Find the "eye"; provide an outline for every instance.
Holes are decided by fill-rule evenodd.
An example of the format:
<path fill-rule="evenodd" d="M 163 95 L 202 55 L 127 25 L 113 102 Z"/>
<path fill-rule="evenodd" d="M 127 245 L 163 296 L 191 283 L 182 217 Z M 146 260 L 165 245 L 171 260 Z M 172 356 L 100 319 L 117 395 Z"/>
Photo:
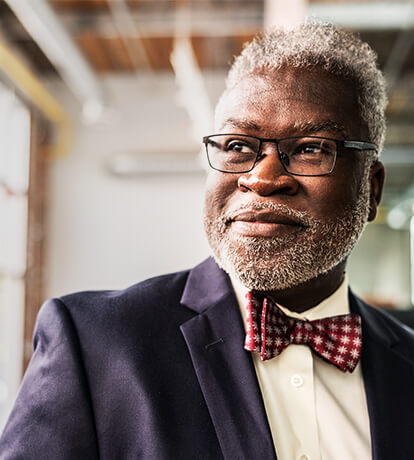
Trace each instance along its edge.
<path fill-rule="evenodd" d="M 310 157 L 319 156 L 330 156 L 335 154 L 336 148 L 336 144 L 330 140 L 324 139 L 319 140 L 313 140 L 303 141 L 294 145 L 291 151 L 291 155 L 300 156 L 306 156 Z"/>
<path fill-rule="evenodd" d="M 221 147 L 220 144 L 211 139 L 208 139 L 206 145 L 212 148 L 219 148 Z"/>
<path fill-rule="evenodd" d="M 232 152 L 234 152 L 246 154 L 256 154 L 255 148 L 248 142 L 240 139 L 234 139 L 229 141 L 228 141 L 225 146 L 225 151 Z"/>
<path fill-rule="evenodd" d="M 305 154 L 312 155 L 322 153 L 321 143 L 308 143 L 306 144 L 302 144 L 296 147 L 292 153 L 295 155 Z"/>

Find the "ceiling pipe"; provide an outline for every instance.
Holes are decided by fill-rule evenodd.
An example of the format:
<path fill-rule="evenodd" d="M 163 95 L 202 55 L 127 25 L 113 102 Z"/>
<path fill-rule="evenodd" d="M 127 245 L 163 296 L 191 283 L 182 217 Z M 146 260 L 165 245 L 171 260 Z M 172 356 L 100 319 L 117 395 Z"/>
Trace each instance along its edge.
<path fill-rule="evenodd" d="M 195 141 L 201 143 L 201 139 L 206 133 L 211 132 L 213 124 L 213 111 L 205 85 L 203 76 L 195 55 L 191 40 L 192 18 L 191 11 L 186 1 L 182 1 L 177 8 L 173 49 L 170 56 L 170 60 L 175 76 L 176 83 L 178 88 L 177 101 L 187 112 L 190 118 L 192 125 L 192 134 Z"/>
<path fill-rule="evenodd" d="M 312 1 L 306 0 L 306 16 L 320 20 L 324 20 L 354 30 L 374 31 L 387 30 L 398 30 L 402 28 L 414 26 L 414 17 L 410 17 L 411 1 L 398 1 L 386 2 L 382 1 L 340 2 Z M 188 29 L 191 35 L 206 37 L 224 37 L 237 35 L 256 34 L 263 29 L 263 22 L 273 21 L 272 17 L 279 1 L 283 2 L 287 9 L 293 8 L 297 1 L 302 4 L 303 0 L 266 0 L 264 9 L 258 9 L 256 2 L 244 2 L 236 8 L 224 6 L 230 3 L 224 1 L 222 7 L 215 9 L 207 8 L 208 2 L 191 2 L 191 23 Z M 182 6 L 186 4 L 176 0 L 177 8 L 135 9 L 129 8 L 130 15 L 142 38 L 161 37 L 171 37 L 176 30 L 177 16 L 182 15 Z M 103 34 L 109 34 L 113 32 L 113 20 L 110 14 L 100 14 L 93 26 Z M 80 12 L 65 10 L 60 13 L 60 17 L 75 30 L 79 27 Z M 302 7 L 292 14 L 303 15 Z M 288 15 L 282 10 L 282 17 Z M 37 0 L 26 0 L 29 2 Z"/>
<path fill-rule="evenodd" d="M 342 2 L 338 3 L 310 2 L 307 13 L 311 17 L 315 17 L 347 28 L 361 30 L 386 30 L 399 29 L 403 27 L 410 27 L 414 26 L 414 18 L 411 14 L 412 3 L 405 1 L 395 1 L 391 2 L 377 1 L 365 1 L 361 2 Z"/>
<path fill-rule="evenodd" d="M 80 100 L 85 120 L 91 122 L 98 121 L 105 107 L 105 99 L 103 90 L 97 77 L 87 61 L 82 55 L 70 36 L 46 0 L 5 0 L 5 1 L 21 23 L 53 65 L 63 80 L 75 96 Z"/>
<path fill-rule="evenodd" d="M 107 0 L 108 6 L 110 10 L 115 27 L 125 46 L 129 58 L 134 68 L 136 74 L 139 67 L 138 56 L 145 62 L 147 70 L 152 71 L 151 66 L 145 49 L 141 40 L 141 34 L 132 16 L 129 8 L 125 0 Z"/>
<path fill-rule="evenodd" d="M 44 114 L 44 116 L 56 125 L 58 129 L 58 136 L 56 144 L 53 145 L 48 157 L 53 159 L 65 156 L 69 153 L 72 143 L 72 126 L 70 117 L 65 110 L 60 104 L 45 88 L 41 83 L 33 74 L 16 56 L 5 43 L 0 40 L 0 69 L 17 89 L 36 107 Z"/>

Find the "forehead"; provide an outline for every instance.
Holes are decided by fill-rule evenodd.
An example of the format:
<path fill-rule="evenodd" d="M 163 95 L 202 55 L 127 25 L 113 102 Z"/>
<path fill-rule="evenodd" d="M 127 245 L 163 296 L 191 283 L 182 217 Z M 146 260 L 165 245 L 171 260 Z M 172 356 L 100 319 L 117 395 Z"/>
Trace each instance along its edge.
<path fill-rule="evenodd" d="M 225 92 L 217 107 L 215 121 L 217 130 L 222 133 L 230 129 L 234 130 L 239 128 L 250 132 L 254 131 L 264 137 L 277 137 L 300 134 L 308 127 L 312 127 L 313 131 L 325 131 L 317 128 L 327 127 L 329 132 L 338 131 L 342 133 L 344 137 L 363 138 L 367 136 L 366 128 L 359 115 L 358 95 L 354 85 L 351 81 L 328 73 L 321 69 L 303 69 L 283 68 L 271 73 L 254 74 L 244 78 L 235 86 Z"/>

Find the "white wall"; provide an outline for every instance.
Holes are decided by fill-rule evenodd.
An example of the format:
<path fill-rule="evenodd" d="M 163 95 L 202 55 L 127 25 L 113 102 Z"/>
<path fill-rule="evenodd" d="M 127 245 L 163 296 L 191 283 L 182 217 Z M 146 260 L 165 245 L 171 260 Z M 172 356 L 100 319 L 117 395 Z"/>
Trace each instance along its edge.
<path fill-rule="evenodd" d="M 107 164 L 115 153 L 124 151 L 153 152 L 182 151 L 196 158 L 201 146 L 191 138 L 190 121 L 185 111 L 178 106 L 175 100 L 176 88 L 172 76 L 149 76 L 139 80 L 125 77 L 107 78 L 104 82 L 112 101 L 115 112 L 111 123 L 101 126 L 86 126 L 76 122 L 73 150 L 69 156 L 50 165 L 46 271 L 46 296 L 55 296 L 76 290 L 121 288 L 151 276 L 193 266 L 209 254 L 202 227 L 203 190 L 205 177 L 202 169 L 196 174 L 154 174 L 122 179 L 108 173 Z M 50 83 L 49 88 L 75 117 L 79 118 L 78 105 L 62 84 Z M 207 81 L 214 104 L 224 85 L 222 75 L 210 77 Z"/>

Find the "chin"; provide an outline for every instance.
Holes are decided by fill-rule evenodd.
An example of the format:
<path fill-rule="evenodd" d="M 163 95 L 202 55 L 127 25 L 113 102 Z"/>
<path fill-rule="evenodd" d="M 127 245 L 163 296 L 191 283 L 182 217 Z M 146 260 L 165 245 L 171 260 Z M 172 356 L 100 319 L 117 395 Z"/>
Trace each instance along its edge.
<path fill-rule="evenodd" d="M 280 241 L 255 238 L 240 238 L 239 244 L 223 244 L 219 250 L 214 252 L 215 260 L 231 277 L 236 279 L 243 285 L 251 290 L 267 291 L 284 290 L 300 285 L 312 279 L 329 270 L 334 264 L 317 264 L 312 252 L 307 250 L 300 244 L 288 244 L 282 245 Z"/>
<path fill-rule="evenodd" d="M 362 232 L 366 222 L 366 217 L 362 218 L 361 213 L 347 212 L 339 219 L 324 223 L 313 221 L 310 227 L 298 235 L 292 235 L 276 238 L 250 237 L 231 234 L 228 229 L 221 226 L 219 232 L 217 226 L 206 223 L 206 231 L 217 264 L 232 277 L 250 290 L 269 291 L 277 291 L 289 289 L 300 285 L 327 273 L 347 258 L 357 242 Z"/>

